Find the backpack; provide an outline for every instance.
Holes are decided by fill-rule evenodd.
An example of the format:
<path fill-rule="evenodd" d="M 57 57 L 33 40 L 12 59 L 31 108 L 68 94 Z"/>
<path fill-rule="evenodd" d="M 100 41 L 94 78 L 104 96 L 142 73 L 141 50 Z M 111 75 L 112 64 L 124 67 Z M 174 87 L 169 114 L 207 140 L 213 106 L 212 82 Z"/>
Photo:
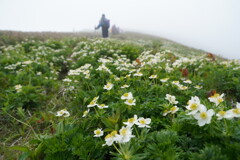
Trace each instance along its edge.
<path fill-rule="evenodd" d="M 110 20 L 109 19 L 105 19 L 103 25 L 101 26 L 108 28 L 110 27 Z"/>

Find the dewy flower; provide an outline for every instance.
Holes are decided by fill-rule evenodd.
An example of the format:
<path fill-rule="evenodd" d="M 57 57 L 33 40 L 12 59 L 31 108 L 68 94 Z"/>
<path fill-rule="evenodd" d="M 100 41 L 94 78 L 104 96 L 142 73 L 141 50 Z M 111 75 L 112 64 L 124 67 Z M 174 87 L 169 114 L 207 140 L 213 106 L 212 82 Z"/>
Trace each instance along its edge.
<path fill-rule="evenodd" d="M 134 99 L 127 99 L 124 103 L 131 106 L 134 105 L 136 105 L 135 101 L 136 103 L 136 100 Z"/>
<path fill-rule="evenodd" d="M 177 100 L 176 102 L 176 97 L 169 94 L 166 94 L 166 95 L 165 99 L 169 101 L 169 103 L 173 104 L 177 104 L 178 102 Z"/>
<path fill-rule="evenodd" d="M 113 84 L 109 82 L 105 85 L 104 84 L 104 89 L 109 90 L 111 90 L 113 86 Z"/>
<path fill-rule="evenodd" d="M 200 109 L 202 106 L 202 104 L 200 104 L 200 99 L 196 96 L 190 98 L 192 99 L 188 101 L 188 106 L 186 106 L 187 109 L 191 111 L 192 112 L 190 112 L 186 115 L 191 115 L 192 114 L 193 115 L 197 113 Z"/>
<path fill-rule="evenodd" d="M 101 128 L 99 130 L 99 128 L 96 130 L 94 130 L 94 135 L 95 133 L 94 137 L 99 137 L 103 136 L 104 133 Z"/>
<path fill-rule="evenodd" d="M 136 126 L 137 124 L 139 128 L 145 128 L 143 127 L 150 128 L 151 128 L 148 124 L 152 123 L 151 122 L 151 119 L 149 118 L 144 119 L 143 117 L 140 117 L 136 123 Z"/>
<path fill-rule="evenodd" d="M 101 105 L 97 105 L 99 109 L 102 109 L 107 108 L 109 107 L 104 104 L 99 104 Z"/>
<path fill-rule="evenodd" d="M 129 118 L 127 122 L 122 122 L 129 127 L 133 127 L 132 126 L 137 123 L 138 119 L 137 118 L 137 114 L 136 116 L 135 114 L 133 118 Z"/>
<path fill-rule="evenodd" d="M 194 118 L 198 120 L 198 125 L 200 126 L 204 126 L 206 124 L 210 124 L 212 116 L 214 115 L 214 113 L 213 109 L 206 110 L 208 109 L 203 105 L 202 106 L 204 107 L 201 107 L 200 112 L 195 114 L 194 117 Z"/>
<path fill-rule="evenodd" d="M 127 99 L 133 99 L 133 96 L 131 92 L 127 92 L 129 93 L 124 93 L 121 97 L 122 100 Z"/>
<path fill-rule="evenodd" d="M 103 144 L 104 147 L 106 145 L 111 146 L 114 142 L 115 141 L 119 141 L 120 137 L 121 136 L 117 134 L 117 131 L 112 131 L 112 132 L 108 134 L 105 138 L 105 142 L 107 143 Z"/>
<path fill-rule="evenodd" d="M 157 75 L 152 75 L 148 78 L 151 79 L 156 79 L 157 77 Z"/>
<path fill-rule="evenodd" d="M 83 112 L 83 116 L 81 117 L 86 117 L 90 110 L 89 109 Z"/>
<path fill-rule="evenodd" d="M 216 104 L 217 107 L 222 101 L 223 103 L 223 98 L 224 94 L 218 95 L 220 94 L 216 93 L 214 95 L 208 98 L 210 102 L 212 102 Z"/>
<path fill-rule="evenodd" d="M 61 117 L 59 116 L 68 117 L 70 116 L 70 113 L 65 109 L 58 111 L 56 116 L 57 116 Z"/>
<path fill-rule="evenodd" d="M 162 82 L 167 82 L 169 78 L 164 78 L 159 80 Z"/>
<path fill-rule="evenodd" d="M 128 85 L 124 84 L 126 85 L 121 86 L 121 88 L 128 88 L 130 86 Z"/>
<path fill-rule="evenodd" d="M 15 86 L 15 88 L 17 92 L 21 92 L 22 90 L 22 85 L 19 84 Z"/>
<path fill-rule="evenodd" d="M 127 126 L 128 127 L 123 127 L 119 130 L 120 136 L 118 141 L 120 142 L 118 143 L 124 143 L 129 142 L 131 138 L 135 137 L 136 136 L 132 135 L 132 129 L 131 128 Z"/>

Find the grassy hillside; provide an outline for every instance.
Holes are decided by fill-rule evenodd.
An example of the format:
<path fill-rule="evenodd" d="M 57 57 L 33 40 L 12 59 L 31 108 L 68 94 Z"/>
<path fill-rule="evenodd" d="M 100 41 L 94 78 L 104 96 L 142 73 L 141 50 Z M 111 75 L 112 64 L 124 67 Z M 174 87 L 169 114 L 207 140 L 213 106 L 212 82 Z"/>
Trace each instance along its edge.
<path fill-rule="evenodd" d="M 175 159 L 198 160 L 218 160 L 227 159 L 234 160 L 240 156 L 240 119 L 240 64 L 235 61 L 226 61 L 210 54 L 206 54 L 202 51 L 186 47 L 168 40 L 151 36 L 133 33 L 125 33 L 106 39 L 99 38 L 98 34 L 82 33 L 75 34 L 65 33 L 39 33 L 1 32 L 0 41 L 2 45 L 0 49 L 0 104 L 0 159 L 44 159 L 48 160 L 101 159 L 107 160 L 112 159 L 160 159 L 171 160 Z"/>

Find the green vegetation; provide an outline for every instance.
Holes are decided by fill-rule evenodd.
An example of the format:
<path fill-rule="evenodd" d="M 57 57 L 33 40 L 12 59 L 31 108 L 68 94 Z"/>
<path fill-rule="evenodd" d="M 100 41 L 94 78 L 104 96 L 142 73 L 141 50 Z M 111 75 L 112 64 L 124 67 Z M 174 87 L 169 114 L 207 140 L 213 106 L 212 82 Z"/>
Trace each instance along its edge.
<path fill-rule="evenodd" d="M 82 37 L 54 38 L 45 40 L 37 38 L 24 41 L 12 40 L 13 42 L 5 41 L 0 49 L 0 135 L 0 159 L 66 160 L 83 159 L 124 159 L 128 160 L 153 159 L 172 160 L 176 159 L 191 160 L 220 160 L 224 159 L 235 160 L 240 156 L 239 150 L 240 146 L 240 91 L 240 64 L 235 61 L 227 61 L 205 54 L 201 51 L 185 47 L 166 40 L 148 37 L 131 33 L 127 35 L 119 35 L 109 39 Z"/>

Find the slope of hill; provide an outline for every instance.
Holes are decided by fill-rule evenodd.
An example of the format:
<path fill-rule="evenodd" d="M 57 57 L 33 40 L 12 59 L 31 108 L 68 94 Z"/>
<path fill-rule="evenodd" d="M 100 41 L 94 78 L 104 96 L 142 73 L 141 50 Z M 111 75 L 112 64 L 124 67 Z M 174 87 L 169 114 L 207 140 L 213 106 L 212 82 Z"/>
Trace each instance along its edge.
<path fill-rule="evenodd" d="M 235 61 L 225 61 L 210 54 L 206 55 L 202 51 L 189 48 L 161 38 L 133 33 L 126 33 L 107 39 L 102 39 L 93 34 L 48 33 L 43 35 L 39 33 L 15 33 L 11 36 L 1 32 L 1 42 L 5 45 L 0 47 L 0 144 L 0 159 L 44 159 L 48 160 L 85 159 L 174 159 L 227 159 L 234 160 L 240 156 L 239 150 L 240 146 L 240 103 L 240 64 Z"/>

